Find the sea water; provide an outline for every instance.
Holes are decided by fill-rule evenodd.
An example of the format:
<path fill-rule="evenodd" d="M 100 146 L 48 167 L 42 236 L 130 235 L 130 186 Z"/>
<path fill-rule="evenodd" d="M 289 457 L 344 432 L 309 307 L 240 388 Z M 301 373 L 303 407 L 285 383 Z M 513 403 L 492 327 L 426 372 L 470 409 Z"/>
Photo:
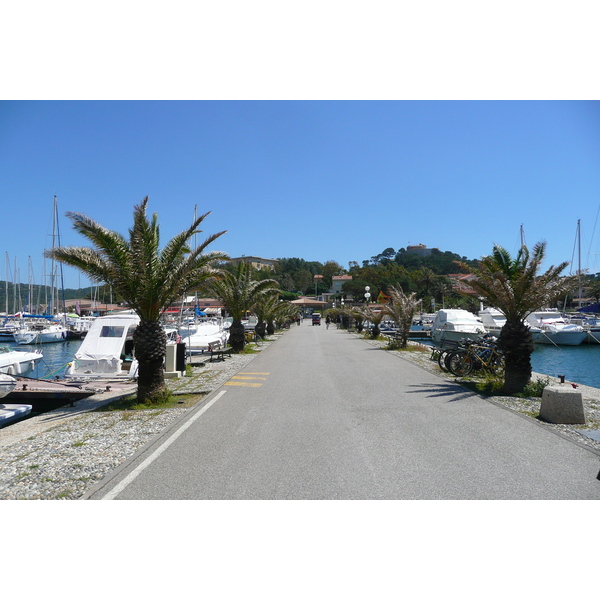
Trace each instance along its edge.
<path fill-rule="evenodd" d="M 559 375 L 564 375 L 567 380 L 593 387 L 600 388 L 600 344 L 584 344 L 577 346 L 559 346 L 536 344 L 531 359 L 533 372 L 544 374 L 557 379 Z M 57 376 L 62 377 L 68 363 L 72 361 L 75 353 L 81 345 L 81 340 L 61 342 L 38 345 L 19 345 L 15 343 L 1 344 L 10 346 L 16 350 L 25 350 L 38 349 L 42 351 L 43 357 L 30 377 L 41 378 L 53 378 Z"/>
<path fill-rule="evenodd" d="M 600 388 L 600 344 L 583 344 L 576 346 L 557 346 L 542 344 L 536 344 L 531 359 L 532 368 L 534 372 L 544 374 L 557 379 L 559 375 L 564 375 L 566 380 L 576 382 L 583 385 Z"/>

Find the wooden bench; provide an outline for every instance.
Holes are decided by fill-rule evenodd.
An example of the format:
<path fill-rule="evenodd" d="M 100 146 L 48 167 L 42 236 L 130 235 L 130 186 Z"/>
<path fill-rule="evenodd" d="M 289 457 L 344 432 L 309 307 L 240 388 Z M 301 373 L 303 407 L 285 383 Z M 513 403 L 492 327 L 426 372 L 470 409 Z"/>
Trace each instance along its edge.
<path fill-rule="evenodd" d="M 220 361 L 224 361 L 226 357 L 230 357 L 233 349 L 230 347 L 226 348 L 222 348 L 220 343 L 216 343 L 214 344 L 209 344 L 210 358 L 210 362 Z"/>

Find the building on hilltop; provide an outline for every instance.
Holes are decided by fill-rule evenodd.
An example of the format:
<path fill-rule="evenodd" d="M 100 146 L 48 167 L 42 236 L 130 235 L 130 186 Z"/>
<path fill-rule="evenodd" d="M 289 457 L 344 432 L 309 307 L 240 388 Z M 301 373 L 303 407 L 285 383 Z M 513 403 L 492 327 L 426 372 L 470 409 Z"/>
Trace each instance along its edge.
<path fill-rule="evenodd" d="M 279 261 L 274 259 L 269 259 L 252 256 L 248 256 L 242 255 L 241 257 L 231 258 L 230 263 L 235 265 L 241 262 L 249 263 L 252 267 L 259 270 L 262 269 L 269 269 L 274 270 Z"/>
<path fill-rule="evenodd" d="M 429 256 L 432 252 L 432 250 L 440 250 L 437 248 L 428 248 L 423 244 L 419 244 L 417 245 L 409 245 L 406 249 L 406 253 L 416 254 L 419 256 Z"/>

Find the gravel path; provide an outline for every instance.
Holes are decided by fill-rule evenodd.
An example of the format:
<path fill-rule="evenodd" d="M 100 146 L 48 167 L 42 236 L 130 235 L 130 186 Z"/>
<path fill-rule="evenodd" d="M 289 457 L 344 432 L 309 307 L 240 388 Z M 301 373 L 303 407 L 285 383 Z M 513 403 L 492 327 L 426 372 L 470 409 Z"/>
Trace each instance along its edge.
<path fill-rule="evenodd" d="M 10 426 L 0 431 L 0 499 L 79 499 L 94 485 L 172 423 L 184 416 L 192 408 L 153 409 L 137 411 L 94 412 L 95 409 L 134 389 L 131 385 L 125 389 L 116 389 L 110 394 L 104 393 L 76 403 L 74 407 L 66 407 Z M 203 392 L 208 393 L 215 390 L 252 360 L 255 355 L 233 355 L 223 362 L 207 363 L 202 367 L 194 365 L 192 377 L 168 380 L 169 387 L 176 393 Z M 600 431 L 600 390 L 581 386 L 589 431 Z M 491 401 L 531 418 L 539 412 L 540 401 L 533 399 L 520 399 L 508 397 L 494 397 Z M 600 452 L 600 443 L 577 430 L 585 426 L 547 424 L 537 421 L 542 426 L 550 428 L 591 449 Z M 455 380 L 453 376 L 442 373 L 437 364 L 430 359 L 431 352 L 429 347 L 426 352 L 393 352 L 402 360 L 409 360 L 443 377 Z M 370 342 L 374 345 L 385 346 L 383 342 Z M 266 342 L 260 346 L 265 349 L 272 342 Z"/>

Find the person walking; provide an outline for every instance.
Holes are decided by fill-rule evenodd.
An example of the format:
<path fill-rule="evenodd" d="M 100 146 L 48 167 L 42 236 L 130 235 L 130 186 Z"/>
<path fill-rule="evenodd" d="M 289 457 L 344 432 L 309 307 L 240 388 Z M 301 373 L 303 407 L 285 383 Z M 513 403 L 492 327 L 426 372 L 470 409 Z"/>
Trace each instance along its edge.
<path fill-rule="evenodd" d="M 328 329 L 331 322 L 331 320 L 329 316 L 327 316 L 326 319 L 326 329 Z"/>

